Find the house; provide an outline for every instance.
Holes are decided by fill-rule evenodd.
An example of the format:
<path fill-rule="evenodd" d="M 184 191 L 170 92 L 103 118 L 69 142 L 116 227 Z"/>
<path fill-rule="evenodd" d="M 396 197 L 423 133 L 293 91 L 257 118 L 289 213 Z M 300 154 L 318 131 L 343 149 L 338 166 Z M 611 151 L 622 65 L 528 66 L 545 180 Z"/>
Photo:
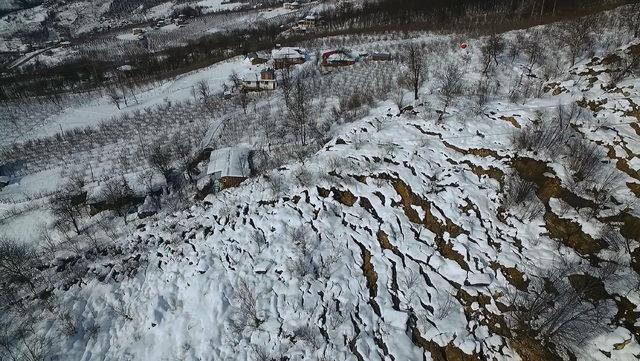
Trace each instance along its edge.
<path fill-rule="evenodd" d="M 237 186 L 251 175 L 251 170 L 249 162 L 249 156 L 251 151 L 245 147 L 226 147 L 228 148 L 217 149 L 212 151 L 209 158 L 209 162 L 207 170 L 207 174 L 213 181 L 215 190 L 219 190 Z"/>
<path fill-rule="evenodd" d="M 283 5 L 284 8 L 290 10 L 296 10 L 300 8 L 300 3 L 296 1 L 292 2 L 284 2 Z"/>
<path fill-rule="evenodd" d="M 275 69 L 284 69 L 297 64 L 301 64 L 306 61 L 306 57 L 305 53 L 302 49 L 293 47 L 276 47 L 276 49 L 273 49 L 271 56 L 274 62 Z"/>
<path fill-rule="evenodd" d="M 139 36 L 144 34 L 144 30 L 140 28 L 134 28 L 133 31 L 133 35 Z"/>
<path fill-rule="evenodd" d="M 347 66 L 355 64 L 356 58 L 347 51 L 345 50 L 333 50 L 322 53 L 322 66 L 333 66 L 335 67 L 340 66 Z"/>
<path fill-rule="evenodd" d="M 242 86 L 244 91 L 251 91 L 272 90 L 276 90 L 276 82 L 275 73 L 273 69 L 269 68 L 268 69 L 264 69 L 258 74 L 248 74 L 243 78 L 243 82 Z"/>
<path fill-rule="evenodd" d="M 302 19 L 298 21 L 298 25 L 301 26 L 303 26 L 307 28 L 311 28 L 316 26 L 317 17 L 314 15 L 307 15 Z"/>
<path fill-rule="evenodd" d="M 248 54 L 247 53 L 247 58 L 251 63 L 253 65 L 258 65 L 263 64 L 269 61 L 269 57 L 265 54 L 257 52 L 252 52 Z"/>
<path fill-rule="evenodd" d="M 369 55 L 369 59 L 375 61 L 388 61 L 392 60 L 392 56 L 390 53 L 374 52 Z"/>

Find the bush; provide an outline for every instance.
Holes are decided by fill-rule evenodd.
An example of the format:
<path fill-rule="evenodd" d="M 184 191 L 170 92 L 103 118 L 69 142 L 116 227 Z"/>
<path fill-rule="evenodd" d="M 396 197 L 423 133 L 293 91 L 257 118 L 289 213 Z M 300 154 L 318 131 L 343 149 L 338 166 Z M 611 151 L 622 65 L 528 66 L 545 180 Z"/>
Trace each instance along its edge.
<path fill-rule="evenodd" d="M 536 187 L 534 183 L 526 181 L 516 175 L 513 175 L 506 180 L 504 189 L 505 193 L 504 205 L 507 207 L 514 207 L 532 201 L 535 197 Z"/>
<path fill-rule="evenodd" d="M 568 155 L 567 159 L 569 167 L 574 173 L 574 178 L 579 181 L 594 179 L 599 174 L 603 167 L 602 159 L 606 156 L 597 144 L 581 139 L 575 139 L 570 141 L 568 147 Z"/>
<path fill-rule="evenodd" d="M 528 150 L 536 152 L 542 152 L 548 155 L 556 154 L 560 147 L 568 140 L 572 133 L 569 122 L 557 121 L 544 121 L 540 120 L 536 123 L 528 126 L 513 134 L 512 138 L 512 142 L 516 149 L 521 150 Z"/>
<path fill-rule="evenodd" d="M 518 210 L 521 215 L 524 219 L 531 220 L 538 216 L 544 211 L 544 207 L 541 202 L 536 199 L 536 192 L 537 188 L 535 184 L 524 180 L 517 175 L 513 175 L 506 180 L 504 190 L 505 194 L 503 204 L 506 209 Z"/>
<path fill-rule="evenodd" d="M 581 346 L 584 341 L 606 329 L 608 321 L 606 302 L 598 296 L 602 287 L 602 279 L 585 274 L 579 264 L 563 264 L 561 268 L 553 271 L 547 277 L 533 285 L 526 292 L 516 291 L 510 297 L 512 308 L 508 315 L 509 327 L 521 337 L 538 340 L 547 347 L 554 345 L 564 351 L 569 351 Z M 602 278 L 606 277 L 607 270 L 602 270 Z"/>

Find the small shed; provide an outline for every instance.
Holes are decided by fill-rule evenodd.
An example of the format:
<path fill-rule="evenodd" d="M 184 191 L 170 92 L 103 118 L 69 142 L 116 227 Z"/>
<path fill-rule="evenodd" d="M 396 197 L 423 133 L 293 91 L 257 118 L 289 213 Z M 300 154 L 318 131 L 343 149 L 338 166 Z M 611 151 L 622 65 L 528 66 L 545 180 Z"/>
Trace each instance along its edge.
<path fill-rule="evenodd" d="M 213 150 L 210 155 L 207 173 L 214 182 L 214 188 L 217 188 L 218 190 L 237 186 L 251 175 L 251 170 L 249 162 L 250 149 L 239 146 L 237 147 L 230 147 Z"/>
<path fill-rule="evenodd" d="M 393 59 L 392 55 L 389 53 L 379 52 L 375 52 L 370 54 L 369 58 L 374 61 L 389 61 Z"/>

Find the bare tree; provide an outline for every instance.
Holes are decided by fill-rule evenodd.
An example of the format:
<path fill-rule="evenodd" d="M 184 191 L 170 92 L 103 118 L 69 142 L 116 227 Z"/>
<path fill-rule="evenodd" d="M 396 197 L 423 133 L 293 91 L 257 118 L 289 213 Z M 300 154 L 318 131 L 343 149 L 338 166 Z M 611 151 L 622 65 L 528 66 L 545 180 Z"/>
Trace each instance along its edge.
<path fill-rule="evenodd" d="M 54 214 L 58 219 L 59 222 L 70 224 L 74 227 L 76 233 L 80 234 L 81 230 L 79 226 L 79 221 L 84 211 L 84 204 L 86 193 L 83 191 L 84 181 L 83 177 L 72 177 L 59 188 L 50 200 L 50 205 Z"/>
<path fill-rule="evenodd" d="M 305 85 L 303 81 L 299 76 L 294 81 L 288 111 L 289 109 L 289 117 L 296 132 L 297 137 L 301 145 L 305 146 L 307 143 L 309 128 L 309 122 L 311 109 L 311 100 L 309 90 Z"/>
<path fill-rule="evenodd" d="M 280 72 L 280 83 L 279 85 L 282 90 L 283 96 L 285 102 L 285 106 L 288 108 L 290 105 L 290 101 L 293 84 L 290 67 L 287 67 Z"/>
<path fill-rule="evenodd" d="M 179 132 L 174 133 L 171 139 L 172 149 L 174 155 L 179 161 L 181 168 L 186 168 L 190 160 L 191 154 L 193 147 L 193 141 L 191 137 L 185 132 Z"/>
<path fill-rule="evenodd" d="M 118 108 L 116 109 L 121 109 L 120 104 L 122 100 L 122 98 L 115 88 L 111 87 L 107 88 L 107 95 L 109 98 L 112 104 L 113 104 Z"/>
<path fill-rule="evenodd" d="M 560 26 L 560 30 L 557 35 L 561 44 L 567 48 L 571 62 L 571 66 L 573 66 L 580 55 L 589 48 L 593 42 L 593 38 L 591 34 L 591 20 L 586 18 L 581 18 L 570 22 L 562 22 Z"/>
<path fill-rule="evenodd" d="M 150 196 L 153 202 L 154 206 L 159 207 L 160 205 L 160 201 L 156 195 L 154 195 L 154 190 L 155 192 L 154 185 L 155 185 L 154 180 L 155 173 L 152 169 L 148 169 L 143 171 L 137 175 L 137 179 L 138 183 L 144 186 L 144 190 L 147 195 Z"/>
<path fill-rule="evenodd" d="M 20 310 L 23 312 L 7 312 L 6 309 L 0 314 L 0 360 L 23 361 L 45 361 L 50 354 L 51 339 L 41 333 L 38 333 L 35 324 L 37 319 L 28 314 L 29 310 Z"/>
<path fill-rule="evenodd" d="M 618 61 L 617 61 L 612 64 L 610 69 L 611 81 L 609 86 L 612 88 L 628 76 L 640 74 L 640 57 L 634 56 L 621 57 Z"/>
<path fill-rule="evenodd" d="M 107 206 L 114 210 L 119 217 L 124 217 L 126 223 L 126 210 L 130 207 L 132 199 L 134 195 L 133 191 L 124 177 L 120 178 L 114 178 L 107 181 L 102 185 L 101 194 L 102 198 Z"/>
<path fill-rule="evenodd" d="M 526 57 L 528 63 L 527 72 L 530 73 L 532 72 L 534 66 L 538 64 L 543 59 L 544 55 L 544 49 L 541 44 L 542 37 L 538 31 L 534 31 L 529 37 L 525 39 L 520 48 Z"/>
<path fill-rule="evenodd" d="M 489 86 L 485 78 L 484 80 L 479 80 L 476 84 L 474 92 L 474 103 L 472 109 L 475 115 L 483 114 L 486 110 L 486 106 L 489 100 Z"/>
<path fill-rule="evenodd" d="M 437 80 L 439 87 L 437 96 L 442 104 L 442 109 L 438 120 L 442 120 L 448 108 L 456 96 L 462 94 L 463 90 L 463 80 L 464 74 L 460 66 L 454 63 L 450 63 L 445 68 L 445 69 L 437 73 Z"/>
<path fill-rule="evenodd" d="M 210 94 L 210 88 L 206 80 L 202 80 L 198 82 L 197 81 L 196 88 L 197 92 L 200 96 L 203 101 L 205 101 L 209 98 Z"/>
<path fill-rule="evenodd" d="M 4 237 L 0 239 L 0 278 L 3 284 L 26 284 L 35 294 L 36 288 L 33 271 L 38 259 L 36 251 L 31 245 Z"/>
<path fill-rule="evenodd" d="M 242 84 L 243 84 L 242 80 L 238 74 L 235 71 L 230 74 L 229 79 L 233 85 L 233 86 L 236 91 L 240 91 L 242 88 Z"/>
<path fill-rule="evenodd" d="M 415 44 L 411 44 L 407 50 L 407 56 L 405 61 L 408 68 L 407 76 L 410 83 L 414 92 L 414 99 L 417 101 L 419 98 L 419 90 L 420 86 L 423 82 L 425 77 L 425 63 L 423 50 Z"/>
<path fill-rule="evenodd" d="M 238 104 L 243 110 L 244 114 L 246 114 L 250 101 L 248 93 L 245 90 L 241 89 L 239 93 L 237 98 Z"/>
<path fill-rule="evenodd" d="M 148 163 L 151 167 L 159 172 L 164 176 L 166 181 L 169 181 L 170 176 L 172 168 L 171 165 L 173 161 L 173 156 L 170 147 L 159 141 L 158 140 L 151 148 L 147 158 Z"/>
<path fill-rule="evenodd" d="M 490 68 L 492 63 L 496 66 L 499 64 L 498 57 L 504 52 L 505 48 L 505 44 L 504 40 L 500 34 L 494 34 L 489 37 L 486 41 L 481 48 L 482 54 L 483 70 L 483 74 L 487 74 Z"/>
<path fill-rule="evenodd" d="M 239 279 L 234 290 L 232 314 L 229 320 L 232 333 L 241 333 L 247 327 L 255 328 L 262 324 L 264 321 L 259 317 L 257 299 L 255 293 L 243 279 Z"/>
<path fill-rule="evenodd" d="M 515 132 L 512 140 L 516 149 L 524 149 L 536 152 L 544 152 L 549 155 L 560 150 L 572 136 L 573 132 L 569 121 L 562 116 L 557 117 L 549 120 L 542 119 L 538 120 L 535 124 L 527 126 L 520 131 Z"/>

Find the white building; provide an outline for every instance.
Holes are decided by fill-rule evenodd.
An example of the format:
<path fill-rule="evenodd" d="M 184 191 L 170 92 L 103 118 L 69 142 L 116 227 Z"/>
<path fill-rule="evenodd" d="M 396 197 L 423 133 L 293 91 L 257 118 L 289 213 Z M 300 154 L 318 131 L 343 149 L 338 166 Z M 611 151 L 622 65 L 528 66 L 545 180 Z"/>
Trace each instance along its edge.
<path fill-rule="evenodd" d="M 276 90 L 276 82 L 274 69 L 263 69 L 260 73 L 249 73 L 243 77 L 243 91 L 253 91 L 272 90 Z"/>

